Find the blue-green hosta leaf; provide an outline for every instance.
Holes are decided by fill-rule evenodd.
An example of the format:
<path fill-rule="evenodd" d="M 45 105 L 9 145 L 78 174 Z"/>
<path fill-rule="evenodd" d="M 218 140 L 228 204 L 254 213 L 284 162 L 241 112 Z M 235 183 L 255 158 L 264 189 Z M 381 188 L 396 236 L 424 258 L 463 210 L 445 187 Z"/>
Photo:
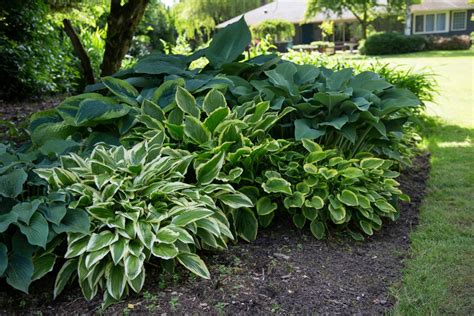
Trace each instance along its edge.
<path fill-rule="evenodd" d="M 9 258 L 9 262 L 7 270 L 5 271 L 6 279 L 7 283 L 11 286 L 23 292 L 28 294 L 28 289 L 30 284 L 32 280 L 34 269 L 33 263 L 31 255 L 20 253 L 22 252 L 14 252 Z"/>
<path fill-rule="evenodd" d="M 138 103 L 136 100 L 139 95 L 138 91 L 129 83 L 123 80 L 111 77 L 103 77 L 102 80 L 103 84 L 114 94 L 118 97 L 124 102 L 133 106 L 137 105 Z"/>
<path fill-rule="evenodd" d="M 0 243 L 0 277 L 2 277 L 8 266 L 8 250 L 4 243 Z"/>
<path fill-rule="evenodd" d="M 257 214 L 260 216 L 264 216 L 273 213 L 277 208 L 277 203 L 270 201 L 272 200 L 268 197 L 262 197 L 256 202 L 256 206 Z"/>
<path fill-rule="evenodd" d="M 240 192 L 235 192 L 231 193 L 227 193 L 216 195 L 216 198 L 228 206 L 233 208 L 252 207 L 253 207 L 253 204 L 251 200 L 244 194 Z"/>
<path fill-rule="evenodd" d="M 14 198 L 20 194 L 23 190 L 23 184 L 27 181 L 27 176 L 26 172 L 22 169 L 14 169 L 14 170 L 4 175 L 0 176 L 0 195 L 7 197 Z"/>
<path fill-rule="evenodd" d="M 38 146 L 45 144 L 48 140 L 57 139 L 65 139 L 71 135 L 76 131 L 76 128 L 67 124 L 64 122 L 56 122 L 58 123 L 47 124 L 43 124 L 39 126 L 40 127 L 35 129 L 34 133 L 31 134 L 31 138 L 34 144 Z"/>
<path fill-rule="evenodd" d="M 87 126 L 94 125 L 98 123 L 104 122 L 122 117 L 128 114 L 130 110 L 129 107 L 116 103 L 112 100 L 104 100 L 86 99 L 81 102 L 77 113 L 75 117 L 75 126 Z"/>
<path fill-rule="evenodd" d="M 30 202 L 17 203 L 14 207 L 13 207 L 11 212 L 15 212 L 18 216 L 18 220 L 19 220 L 28 225 L 31 217 L 36 211 L 41 203 L 42 202 L 38 199 L 36 199 Z M 0 232 L 2 231 L 0 228 Z"/>
<path fill-rule="evenodd" d="M 209 115 L 216 110 L 220 108 L 227 108 L 227 103 L 225 97 L 219 90 L 215 89 L 211 89 L 204 99 L 203 106 L 202 106 L 204 111 Z"/>
<path fill-rule="evenodd" d="M 359 202 L 357 196 L 353 191 L 346 189 L 344 190 L 343 190 L 341 194 L 336 197 L 340 200 L 338 201 L 340 201 L 346 205 L 351 206 L 358 206 L 359 204 Z"/>
<path fill-rule="evenodd" d="M 240 20 L 227 26 L 218 32 L 213 38 L 209 46 L 205 51 L 205 55 L 214 69 L 218 69 L 224 64 L 229 63 L 235 60 L 245 51 L 251 40 L 251 33 L 243 17 Z"/>
<path fill-rule="evenodd" d="M 75 125 L 75 118 L 79 109 L 79 106 L 82 101 L 88 99 L 93 99 L 100 100 L 106 98 L 100 94 L 96 93 L 85 93 L 79 95 L 66 98 L 60 105 L 55 108 L 57 112 L 68 125 Z"/>
<path fill-rule="evenodd" d="M 11 224 L 16 222 L 18 218 L 18 214 L 14 212 L 10 212 L 5 214 L 0 215 L 0 233 L 2 233 L 6 231 L 10 225 Z"/>
<path fill-rule="evenodd" d="M 255 240 L 257 235 L 258 229 L 258 222 L 253 211 L 248 208 L 241 208 L 233 211 L 233 216 L 235 228 L 238 236 L 248 242 Z"/>
<path fill-rule="evenodd" d="M 269 81 L 273 84 L 278 87 L 286 90 L 292 95 L 297 95 L 298 91 L 295 85 L 294 81 L 294 77 L 297 72 L 297 67 L 292 63 L 288 62 L 284 62 L 280 64 L 274 69 L 272 70 L 265 71 L 265 74 L 269 77 Z"/>
<path fill-rule="evenodd" d="M 308 119 L 298 119 L 294 121 L 295 127 L 295 138 L 296 140 L 309 139 L 316 139 L 324 135 L 325 135 L 325 130 L 316 130 L 312 128 L 311 127 L 311 121 Z"/>
<path fill-rule="evenodd" d="M 218 175 L 223 165 L 225 157 L 225 152 L 221 152 L 215 155 L 215 156 L 205 163 L 203 163 L 196 167 L 196 177 L 198 182 L 202 185 L 208 184 L 212 182 Z"/>
<path fill-rule="evenodd" d="M 329 126 L 333 127 L 338 130 L 340 130 L 348 121 L 349 120 L 347 116 L 345 115 L 343 115 L 339 117 L 327 122 L 319 123 L 320 126 Z"/>
<path fill-rule="evenodd" d="M 290 195 L 292 194 L 291 185 L 289 182 L 282 178 L 272 177 L 265 182 L 262 186 L 265 192 L 270 193 L 281 193 L 285 194 Z"/>
<path fill-rule="evenodd" d="M 48 239 L 49 228 L 48 223 L 44 217 L 38 212 L 33 214 L 31 218 L 28 225 L 26 225 L 19 223 L 19 227 L 22 233 L 27 237 L 28 241 L 31 245 L 36 245 L 41 247 L 46 248 L 47 239 Z"/>
<path fill-rule="evenodd" d="M 193 96 L 185 89 L 180 86 L 177 87 L 176 96 L 176 103 L 177 105 L 183 112 L 192 116 L 199 119 L 200 115 L 200 111 Z"/>
<path fill-rule="evenodd" d="M 76 148 L 80 146 L 80 144 L 72 140 L 66 139 L 68 140 L 58 139 L 53 139 L 51 140 L 47 140 L 43 145 L 38 148 L 41 153 L 46 156 L 54 154 L 59 155 L 69 152 L 72 149 Z"/>
<path fill-rule="evenodd" d="M 310 225 L 310 229 L 315 238 L 320 239 L 318 240 L 323 239 L 326 233 L 326 229 L 324 223 L 320 221 L 316 220 L 313 220 Z"/>
<path fill-rule="evenodd" d="M 112 265 L 105 271 L 106 283 L 107 291 L 114 299 L 119 300 L 124 292 L 127 281 L 126 280 L 126 275 L 123 266 L 119 265 Z"/>
<path fill-rule="evenodd" d="M 66 214 L 59 225 L 52 224 L 53 230 L 58 234 L 66 232 L 87 233 L 89 232 L 90 223 L 88 214 L 84 211 L 79 209 L 68 209 Z"/>
<path fill-rule="evenodd" d="M 350 95 L 346 93 L 338 92 L 319 92 L 314 95 L 313 99 L 321 103 L 327 107 L 330 111 L 337 105 L 350 98 Z"/>
<path fill-rule="evenodd" d="M 335 72 L 326 79 L 326 86 L 328 90 L 333 91 L 339 91 L 344 89 L 344 87 L 352 77 L 353 71 L 351 68 L 348 68 Z"/>
<path fill-rule="evenodd" d="M 205 125 L 201 121 L 194 117 L 190 116 L 186 116 L 184 123 L 184 131 L 185 135 L 189 137 L 194 143 L 199 144 L 205 144 L 211 140 L 211 133 Z"/>
<path fill-rule="evenodd" d="M 71 278 L 75 273 L 77 271 L 78 263 L 78 259 L 72 259 L 66 261 L 58 273 L 55 282 L 53 296 L 55 298 L 59 297 L 58 296 L 63 290 Z"/>
<path fill-rule="evenodd" d="M 34 258 L 33 263 L 34 267 L 34 271 L 32 277 L 32 281 L 38 280 L 48 273 L 53 270 L 56 260 L 57 256 L 51 253 L 47 253 L 39 257 Z"/>
<path fill-rule="evenodd" d="M 309 83 L 313 83 L 319 75 L 320 71 L 316 66 L 308 64 L 303 64 L 305 65 L 296 65 L 297 69 L 297 71 L 295 75 L 295 83 L 298 85 L 303 85 Z"/>
<path fill-rule="evenodd" d="M 59 225 L 62 220 L 66 214 L 67 213 L 66 204 L 67 203 L 58 202 L 54 203 L 51 203 L 48 205 L 41 208 L 41 211 L 45 218 L 50 222 L 54 224 Z"/>
<path fill-rule="evenodd" d="M 152 254 L 155 256 L 166 260 L 174 258 L 178 255 L 179 251 L 177 247 L 173 244 L 157 243 L 156 242 L 152 248 Z"/>

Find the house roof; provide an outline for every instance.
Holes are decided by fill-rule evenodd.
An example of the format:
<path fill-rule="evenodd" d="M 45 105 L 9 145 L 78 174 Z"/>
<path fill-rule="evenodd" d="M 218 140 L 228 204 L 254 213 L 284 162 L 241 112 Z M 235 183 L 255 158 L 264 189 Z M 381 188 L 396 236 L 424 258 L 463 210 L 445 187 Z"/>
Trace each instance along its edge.
<path fill-rule="evenodd" d="M 474 9 L 474 4 L 469 4 L 467 0 L 425 0 L 420 4 L 410 6 L 412 12 L 432 11 L 443 10 L 449 10 L 470 9 Z"/>
<path fill-rule="evenodd" d="M 261 23 L 265 20 L 276 19 L 283 19 L 292 23 L 310 23 L 321 22 L 325 20 L 344 21 L 356 20 L 355 16 L 348 11 L 343 11 L 342 14 L 330 13 L 319 13 L 315 16 L 305 20 L 305 14 L 308 0 L 275 0 L 272 2 L 243 14 L 248 25 L 253 25 Z M 220 28 L 224 27 L 239 20 L 242 15 L 233 18 L 218 25 L 217 27 Z"/>

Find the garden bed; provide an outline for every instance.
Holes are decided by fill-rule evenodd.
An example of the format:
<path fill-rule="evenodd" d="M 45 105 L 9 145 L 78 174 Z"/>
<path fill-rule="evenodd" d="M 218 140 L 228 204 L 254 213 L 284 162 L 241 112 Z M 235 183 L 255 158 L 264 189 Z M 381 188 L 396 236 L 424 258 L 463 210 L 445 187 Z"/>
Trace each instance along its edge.
<path fill-rule="evenodd" d="M 334 236 L 322 241 L 315 240 L 307 229 L 301 231 L 280 221 L 260 232 L 256 241 L 250 244 L 243 242 L 229 248 L 227 252 L 202 254 L 212 275 L 212 280 L 203 280 L 186 273 L 182 268 L 176 275 L 168 275 L 163 282 L 158 268 L 148 268 L 146 282 L 141 295 L 131 295 L 126 300 L 107 309 L 107 313 L 112 313 L 128 311 L 132 313 L 205 313 L 217 314 L 223 312 L 230 314 L 285 313 L 359 313 L 378 314 L 388 312 L 395 302 L 388 289 L 400 282 L 403 261 L 407 256 L 409 244 L 409 234 L 417 223 L 418 211 L 425 192 L 425 185 L 429 170 L 429 155 L 420 155 L 414 161 L 413 167 L 405 170 L 400 178 L 402 190 L 411 196 L 412 202 L 401 205 L 399 221 L 384 223 L 384 229 L 364 242 L 358 242 Z M 101 299 L 99 295 L 90 303 L 84 299 L 78 286 L 68 287 L 56 301 L 52 301 L 53 278 L 47 277 L 31 287 L 31 297 L 13 290 L 0 280 L 0 313 L 11 312 L 33 313 L 38 312 L 49 314 L 90 313 L 100 310 Z"/>

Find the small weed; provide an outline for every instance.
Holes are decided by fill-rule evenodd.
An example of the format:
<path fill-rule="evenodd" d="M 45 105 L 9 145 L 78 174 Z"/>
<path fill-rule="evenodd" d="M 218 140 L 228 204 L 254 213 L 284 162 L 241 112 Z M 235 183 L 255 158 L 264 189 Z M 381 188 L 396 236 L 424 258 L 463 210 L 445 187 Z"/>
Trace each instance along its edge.
<path fill-rule="evenodd" d="M 275 302 L 276 303 L 272 303 L 271 307 L 271 311 L 272 313 L 276 313 L 280 311 L 282 309 L 280 304 Z"/>
<path fill-rule="evenodd" d="M 219 315 L 224 315 L 225 309 L 225 305 L 226 307 L 225 303 L 221 302 L 218 302 L 218 303 L 214 305 L 214 306 L 217 311 Z"/>
<path fill-rule="evenodd" d="M 178 304 L 179 306 L 179 297 L 175 296 L 176 297 L 172 297 L 169 302 L 171 311 L 175 312 L 177 309 Z"/>

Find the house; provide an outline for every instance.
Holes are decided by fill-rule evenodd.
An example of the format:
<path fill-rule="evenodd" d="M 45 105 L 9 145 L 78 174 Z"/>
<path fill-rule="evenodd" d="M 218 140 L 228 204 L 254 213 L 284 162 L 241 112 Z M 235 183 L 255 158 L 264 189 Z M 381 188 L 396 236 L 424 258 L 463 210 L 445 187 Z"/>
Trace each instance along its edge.
<path fill-rule="evenodd" d="M 467 0 L 425 0 L 420 4 L 411 6 L 412 23 L 411 24 L 411 34 L 427 35 L 446 36 L 469 34 L 474 31 L 474 22 L 472 18 L 474 13 L 474 3 L 469 4 Z"/>
<path fill-rule="evenodd" d="M 344 11 L 340 14 L 329 12 L 321 12 L 306 21 L 305 16 L 308 0 L 274 0 L 274 1 L 243 14 L 248 25 L 254 25 L 270 19 L 283 19 L 295 24 L 295 34 L 292 44 L 308 44 L 314 41 L 323 40 L 322 32 L 319 26 L 323 21 L 329 20 L 334 22 L 334 33 L 329 40 L 335 42 L 348 42 L 360 39 L 360 33 L 359 24 L 355 16 L 349 11 Z M 410 32 L 417 34 L 449 35 L 460 34 L 469 34 L 474 31 L 474 21 L 470 21 L 474 10 L 474 4 L 468 4 L 468 0 L 424 0 L 423 4 L 411 6 Z M 403 31 L 403 25 L 399 21 L 389 23 L 381 17 L 373 23 L 376 31 Z M 216 27 L 221 28 L 240 19 L 242 14 L 222 23 Z M 381 0 L 381 4 L 387 1 Z"/>

